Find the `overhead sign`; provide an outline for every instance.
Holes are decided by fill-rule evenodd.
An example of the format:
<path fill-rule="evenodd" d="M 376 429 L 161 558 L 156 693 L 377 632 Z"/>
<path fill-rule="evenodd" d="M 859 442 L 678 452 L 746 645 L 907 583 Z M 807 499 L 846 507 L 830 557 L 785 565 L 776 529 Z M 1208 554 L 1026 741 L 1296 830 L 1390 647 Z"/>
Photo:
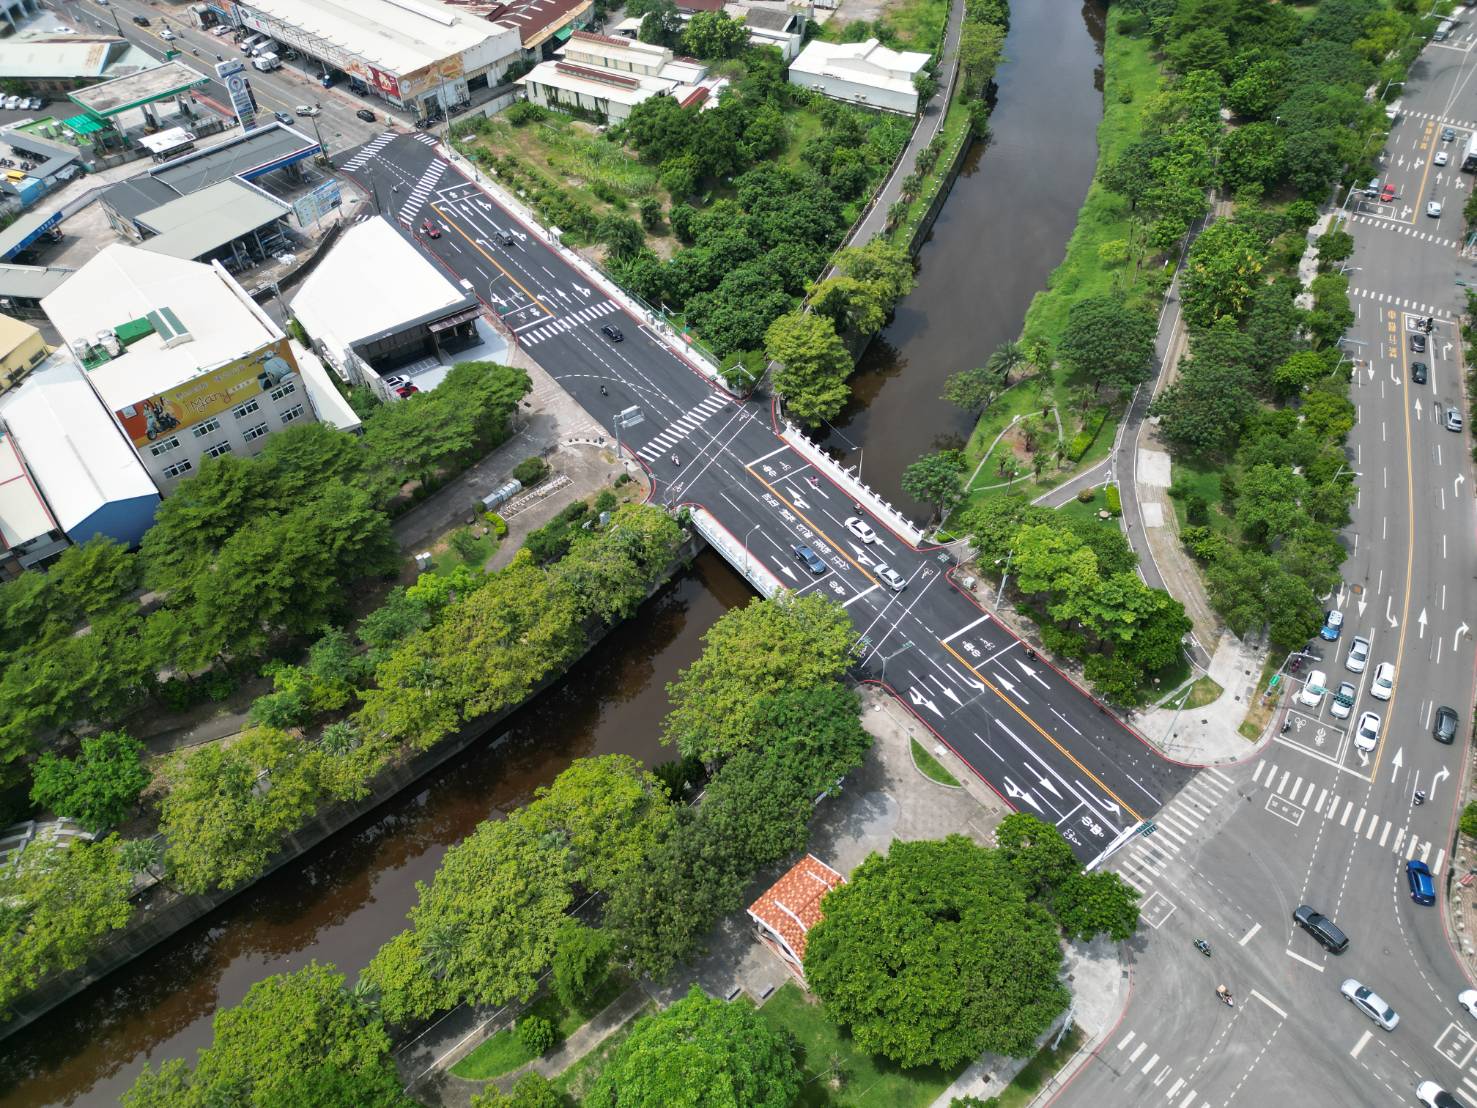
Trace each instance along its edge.
<path fill-rule="evenodd" d="M 151 442 L 191 427 L 275 388 L 299 373 L 288 341 L 283 338 L 246 356 L 164 392 L 118 410 L 114 414 L 135 447 L 143 448 Z"/>

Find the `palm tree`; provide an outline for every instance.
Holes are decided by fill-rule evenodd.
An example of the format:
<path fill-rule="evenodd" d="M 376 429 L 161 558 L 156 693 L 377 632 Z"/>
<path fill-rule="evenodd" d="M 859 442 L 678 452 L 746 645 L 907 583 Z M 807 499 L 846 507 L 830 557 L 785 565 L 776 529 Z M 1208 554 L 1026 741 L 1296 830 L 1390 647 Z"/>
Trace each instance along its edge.
<path fill-rule="evenodd" d="M 427 970 L 435 978 L 440 979 L 448 972 L 457 959 L 463 944 L 465 925 L 461 923 L 431 926 L 420 935 L 420 949 L 421 959 Z"/>
<path fill-rule="evenodd" d="M 1000 344 L 987 360 L 987 368 L 1001 376 L 1002 385 L 1008 385 L 1010 381 L 1010 374 L 1027 361 L 1026 353 L 1020 343 L 1013 341 L 1007 341 Z"/>

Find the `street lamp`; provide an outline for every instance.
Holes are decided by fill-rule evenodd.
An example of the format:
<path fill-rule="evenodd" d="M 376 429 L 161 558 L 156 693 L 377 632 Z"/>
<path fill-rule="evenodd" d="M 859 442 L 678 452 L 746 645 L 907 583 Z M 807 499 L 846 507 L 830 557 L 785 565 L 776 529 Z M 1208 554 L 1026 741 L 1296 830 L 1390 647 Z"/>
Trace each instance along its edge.
<path fill-rule="evenodd" d="M 1002 602 L 1004 587 L 1005 589 L 1008 578 L 1010 563 L 1013 558 L 1013 548 L 1008 554 L 1007 558 L 1004 563 L 1004 569 L 1000 584 L 997 590 L 996 605 L 997 610 Z M 1001 565 L 1001 560 L 995 559 L 995 565 Z"/>
<path fill-rule="evenodd" d="M 617 445 L 617 452 L 618 460 L 623 460 L 622 454 L 621 431 L 630 427 L 635 426 L 644 421 L 644 414 L 639 406 L 630 406 L 614 415 L 613 424 Z"/>
<path fill-rule="evenodd" d="M 914 643 L 909 639 L 900 648 L 889 655 L 882 656 L 882 671 L 881 678 L 883 683 L 886 684 L 886 678 L 885 674 L 887 662 L 892 658 L 914 647 Z"/>
<path fill-rule="evenodd" d="M 749 540 L 753 533 L 762 527 L 762 523 L 756 523 L 746 534 L 744 538 L 744 562 L 745 572 L 748 572 L 750 568 L 749 551 Z"/>

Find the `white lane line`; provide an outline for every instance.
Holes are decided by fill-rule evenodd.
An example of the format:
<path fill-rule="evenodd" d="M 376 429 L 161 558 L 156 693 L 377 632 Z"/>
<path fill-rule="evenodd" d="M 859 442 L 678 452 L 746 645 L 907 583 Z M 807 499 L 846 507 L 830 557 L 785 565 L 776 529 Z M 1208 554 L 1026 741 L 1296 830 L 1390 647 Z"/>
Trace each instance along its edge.
<path fill-rule="evenodd" d="M 1324 972 L 1324 967 L 1318 964 L 1290 949 L 1285 951 L 1288 956 L 1320 972 Z"/>
<path fill-rule="evenodd" d="M 870 588 L 858 593 L 849 599 L 843 602 L 843 607 L 849 606 L 856 601 L 881 587 L 875 583 Z"/>
<path fill-rule="evenodd" d="M 1245 946 L 1255 935 L 1261 929 L 1261 924 L 1258 922 L 1240 939 L 1238 945 Z"/>
<path fill-rule="evenodd" d="M 985 622 L 991 618 L 988 613 L 954 632 L 949 636 L 939 641 L 946 643 L 970 630 L 979 624 Z"/>
<path fill-rule="evenodd" d="M 1350 1051 L 1350 1056 L 1356 1059 L 1372 1037 L 1372 1031 L 1365 1030 L 1359 1040 Z"/>
<path fill-rule="evenodd" d="M 1166 1099 L 1172 1099 L 1181 1087 L 1185 1084 L 1184 1079 L 1177 1079 L 1167 1092 L 1166 1095 Z"/>
<path fill-rule="evenodd" d="M 1192 1088 L 1187 1095 L 1184 1100 L 1180 1102 L 1179 1108 L 1188 1108 L 1197 1097 L 1197 1093 Z"/>
<path fill-rule="evenodd" d="M 745 464 L 748 466 L 754 466 L 767 459 L 790 449 L 788 444 L 770 452 Z"/>
<path fill-rule="evenodd" d="M 1254 989 L 1250 991 L 1250 995 L 1258 1000 L 1274 1012 L 1283 1019 L 1287 1019 L 1287 1013 L 1269 1000 L 1269 999 Z"/>

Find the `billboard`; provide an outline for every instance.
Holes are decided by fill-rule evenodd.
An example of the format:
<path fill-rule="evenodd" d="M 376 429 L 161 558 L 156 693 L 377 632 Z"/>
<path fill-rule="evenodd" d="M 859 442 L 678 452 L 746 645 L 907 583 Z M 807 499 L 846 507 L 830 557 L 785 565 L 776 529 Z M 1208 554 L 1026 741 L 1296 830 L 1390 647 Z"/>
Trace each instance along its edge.
<path fill-rule="evenodd" d="M 282 338 L 244 357 L 196 377 L 174 388 L 118 410 L 114 414 L 135 447 L 144 448 L 152 441 L 189 428 L 276 387 L 284 380 L 295 378 L 298 372 L 287 338 Z"/>

